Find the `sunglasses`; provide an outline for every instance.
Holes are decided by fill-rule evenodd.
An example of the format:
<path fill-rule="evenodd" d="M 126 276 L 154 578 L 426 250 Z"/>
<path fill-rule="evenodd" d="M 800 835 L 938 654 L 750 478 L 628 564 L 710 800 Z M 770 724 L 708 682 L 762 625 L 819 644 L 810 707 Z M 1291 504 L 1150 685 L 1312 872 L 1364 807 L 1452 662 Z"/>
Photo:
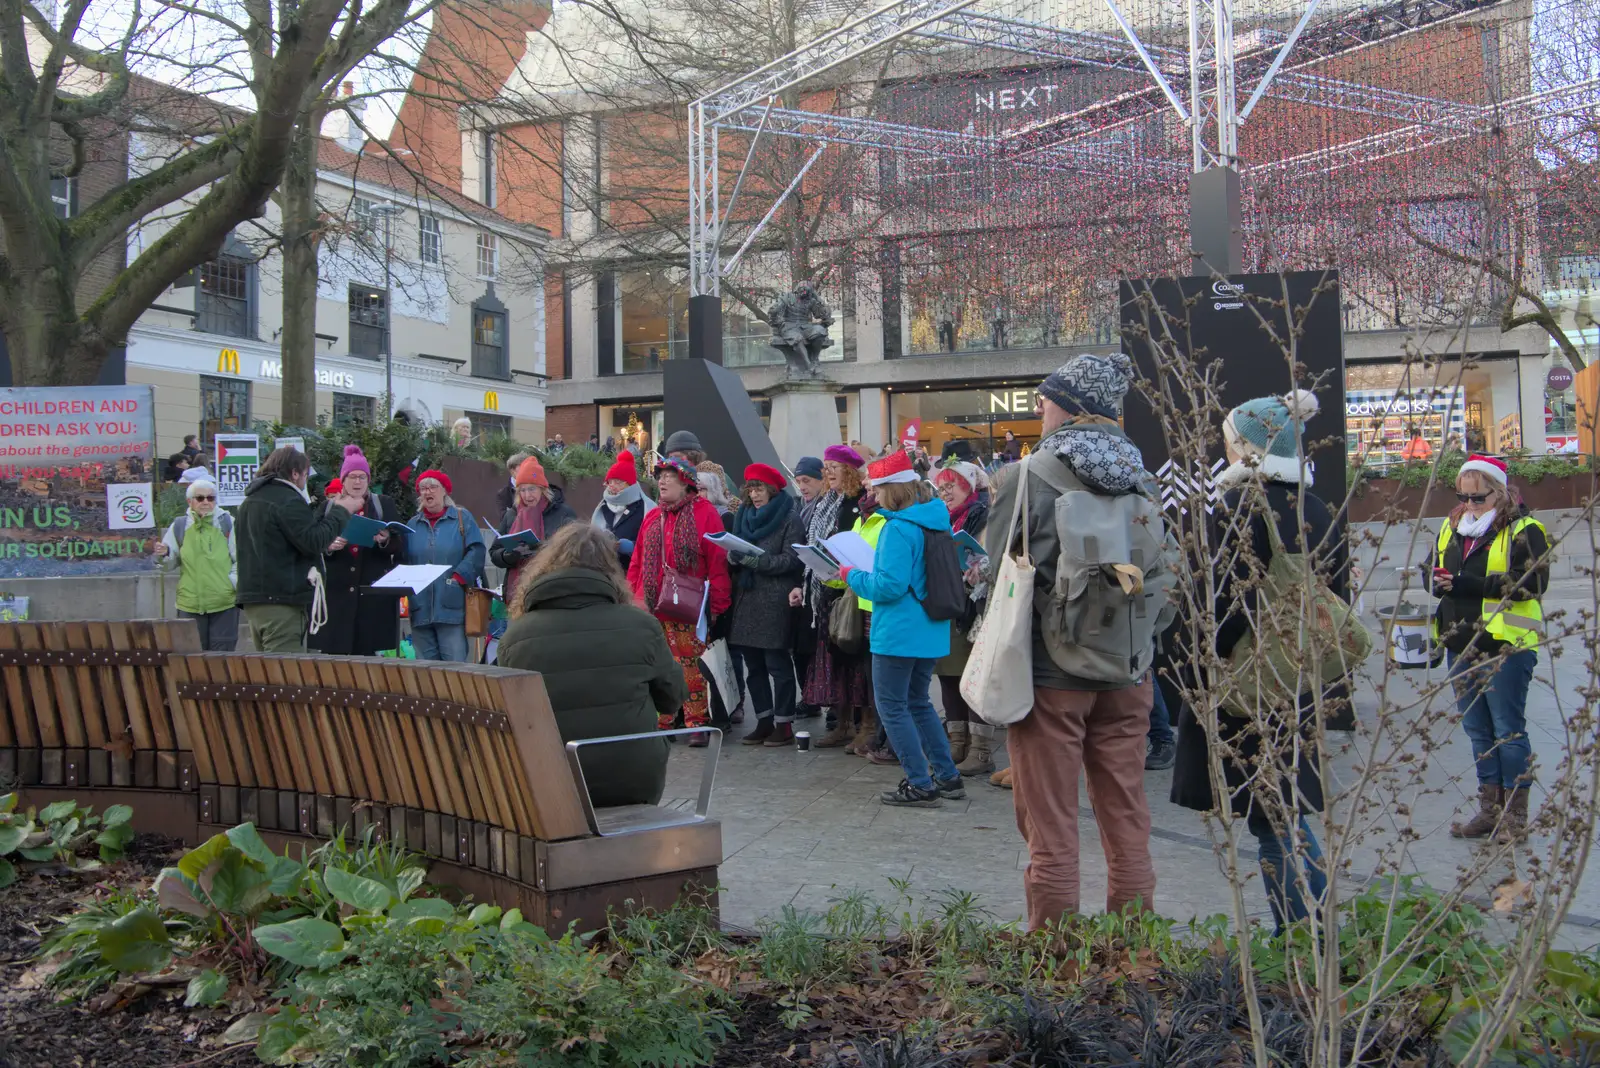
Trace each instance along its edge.
<path fill-rule="evenodd" d="M 1491 494 L 1487 493 L 1473 494 L 1457 492 L 1456 496 L 1459 502 L 1479 504 L 1486 502 L 1490 498 Z"/>
<path fill-rule="evenodd" d="M 191 499 L 198 502 L 214 502 L 217 498 L 213 495 L 196 495 Z"/>

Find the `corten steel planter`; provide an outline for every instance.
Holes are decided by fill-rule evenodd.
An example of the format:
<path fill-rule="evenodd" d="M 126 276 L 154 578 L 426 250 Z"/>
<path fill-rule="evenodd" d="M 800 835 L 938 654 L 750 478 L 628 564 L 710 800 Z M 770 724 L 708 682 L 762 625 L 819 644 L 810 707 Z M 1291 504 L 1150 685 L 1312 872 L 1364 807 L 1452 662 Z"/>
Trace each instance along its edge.
<path fill-rule="evenodd" d="M 1404 486 L 1394 479 L 1373 479 L 1359 483 L 1350 501 L 1349 520 L 1353 522 L 1444 518 L 1457 506 L 1453 485 L 1436 483 L 1431 488 Z M 1598 488 L 1596 476 L 1547 477 L 1532 483 L 1514 475 L 1510 482 L 1520 491 L 1526 505 L 1535 512 L 1584 508 L 1587 500 Z"/>

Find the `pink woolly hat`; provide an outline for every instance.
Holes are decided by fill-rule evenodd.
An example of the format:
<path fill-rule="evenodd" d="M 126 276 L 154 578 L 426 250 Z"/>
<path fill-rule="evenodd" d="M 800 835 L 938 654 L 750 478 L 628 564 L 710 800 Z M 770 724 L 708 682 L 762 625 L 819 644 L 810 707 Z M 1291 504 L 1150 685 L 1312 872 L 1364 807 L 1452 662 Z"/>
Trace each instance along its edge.
<path fill-rule="evenodd" d="M 344 449 L 344 457 L 340 472 L 341 480 L 353 471 L 359 471 L 371 477 L 371 471 L 367 460 L 359 446 L 352 444 L 347 444 Z"/>

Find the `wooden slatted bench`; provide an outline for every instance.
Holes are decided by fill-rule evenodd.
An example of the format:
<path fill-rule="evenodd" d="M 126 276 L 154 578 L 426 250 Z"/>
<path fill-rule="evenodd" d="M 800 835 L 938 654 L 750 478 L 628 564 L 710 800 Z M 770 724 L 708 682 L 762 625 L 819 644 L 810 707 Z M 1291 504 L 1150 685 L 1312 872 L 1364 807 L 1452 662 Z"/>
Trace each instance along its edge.
<path fill-rule="evenodd" d="M 432 858 L 433 879 L 523 913 L 552 929 L 605 923 L 605 910 L 631 900 L 640 906 L 667 907 L 685 891 L 714 889 L 721 852 L 720 825 L 705 817 L 717 750 L 710 748 L 697 809 L 688 813 L 651 806 L 593 810 L 576 759 L 579 743 L 563 746 L 539 675 L 504 668 L 372 658 L 200 653 L 196 627 L 187 620 L 0 623 L 0 793 L 20 787 L 25 803 L 40 806 L 69 796 L 98 809 L 117 802 L 132 805 L 136 829 L 170 834 L 192 845 L 239 822 L 254 822 L 274 844 L 368 831 Z"/>
<path fill-rule="evenodd" d="M 185 723 L 173 715 L 176 703 L 167 666 L 171 655 L 197 652 L 200 645 L 195 624 L 186 620 L 143 620 L 139 621 L 15 622 L 0 624 L 0 792 L 21 787 L 32 805 L 72 797 L 98 808 L 111 803 L 135 803 L 135 827 L 189 838 L 195 820 L 197 781 Z"/>
<path fill-rule="evenodd" d="M 342 828 L 379 837 L 434 858 L 435 878 L 486 900 L 521 908 L 531 920 L 553 927 L 604 923 L 606 909 L 628 900 L 652 908 L 668 906 L 686 891 L 714 888 L 721 851 L 720 826 L 700 811 L 619 829 L 593 810 L 572 769 L 539 675 L 505 668 L 386 659 L 246 654 L 192 654 L 170 657 L 169 668 L 189 737 L 199 786 L 198 835 L 202 837 L 239 822 L 253 821 L 267 838 L 327 838 Z"/>

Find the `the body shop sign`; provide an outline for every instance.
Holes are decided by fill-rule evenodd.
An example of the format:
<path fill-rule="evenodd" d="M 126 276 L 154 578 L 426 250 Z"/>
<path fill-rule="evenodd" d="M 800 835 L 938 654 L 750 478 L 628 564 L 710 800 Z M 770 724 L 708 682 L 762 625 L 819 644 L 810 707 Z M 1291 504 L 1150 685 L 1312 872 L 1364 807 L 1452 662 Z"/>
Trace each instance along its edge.
<path fill-rule="evenodd" d="M 144 570 L 153 567 L 153 541 L 157 534 L 153 516 L 153 390 L 147 386 L 0 388 L 0 577 L 20 578 Z"/>

